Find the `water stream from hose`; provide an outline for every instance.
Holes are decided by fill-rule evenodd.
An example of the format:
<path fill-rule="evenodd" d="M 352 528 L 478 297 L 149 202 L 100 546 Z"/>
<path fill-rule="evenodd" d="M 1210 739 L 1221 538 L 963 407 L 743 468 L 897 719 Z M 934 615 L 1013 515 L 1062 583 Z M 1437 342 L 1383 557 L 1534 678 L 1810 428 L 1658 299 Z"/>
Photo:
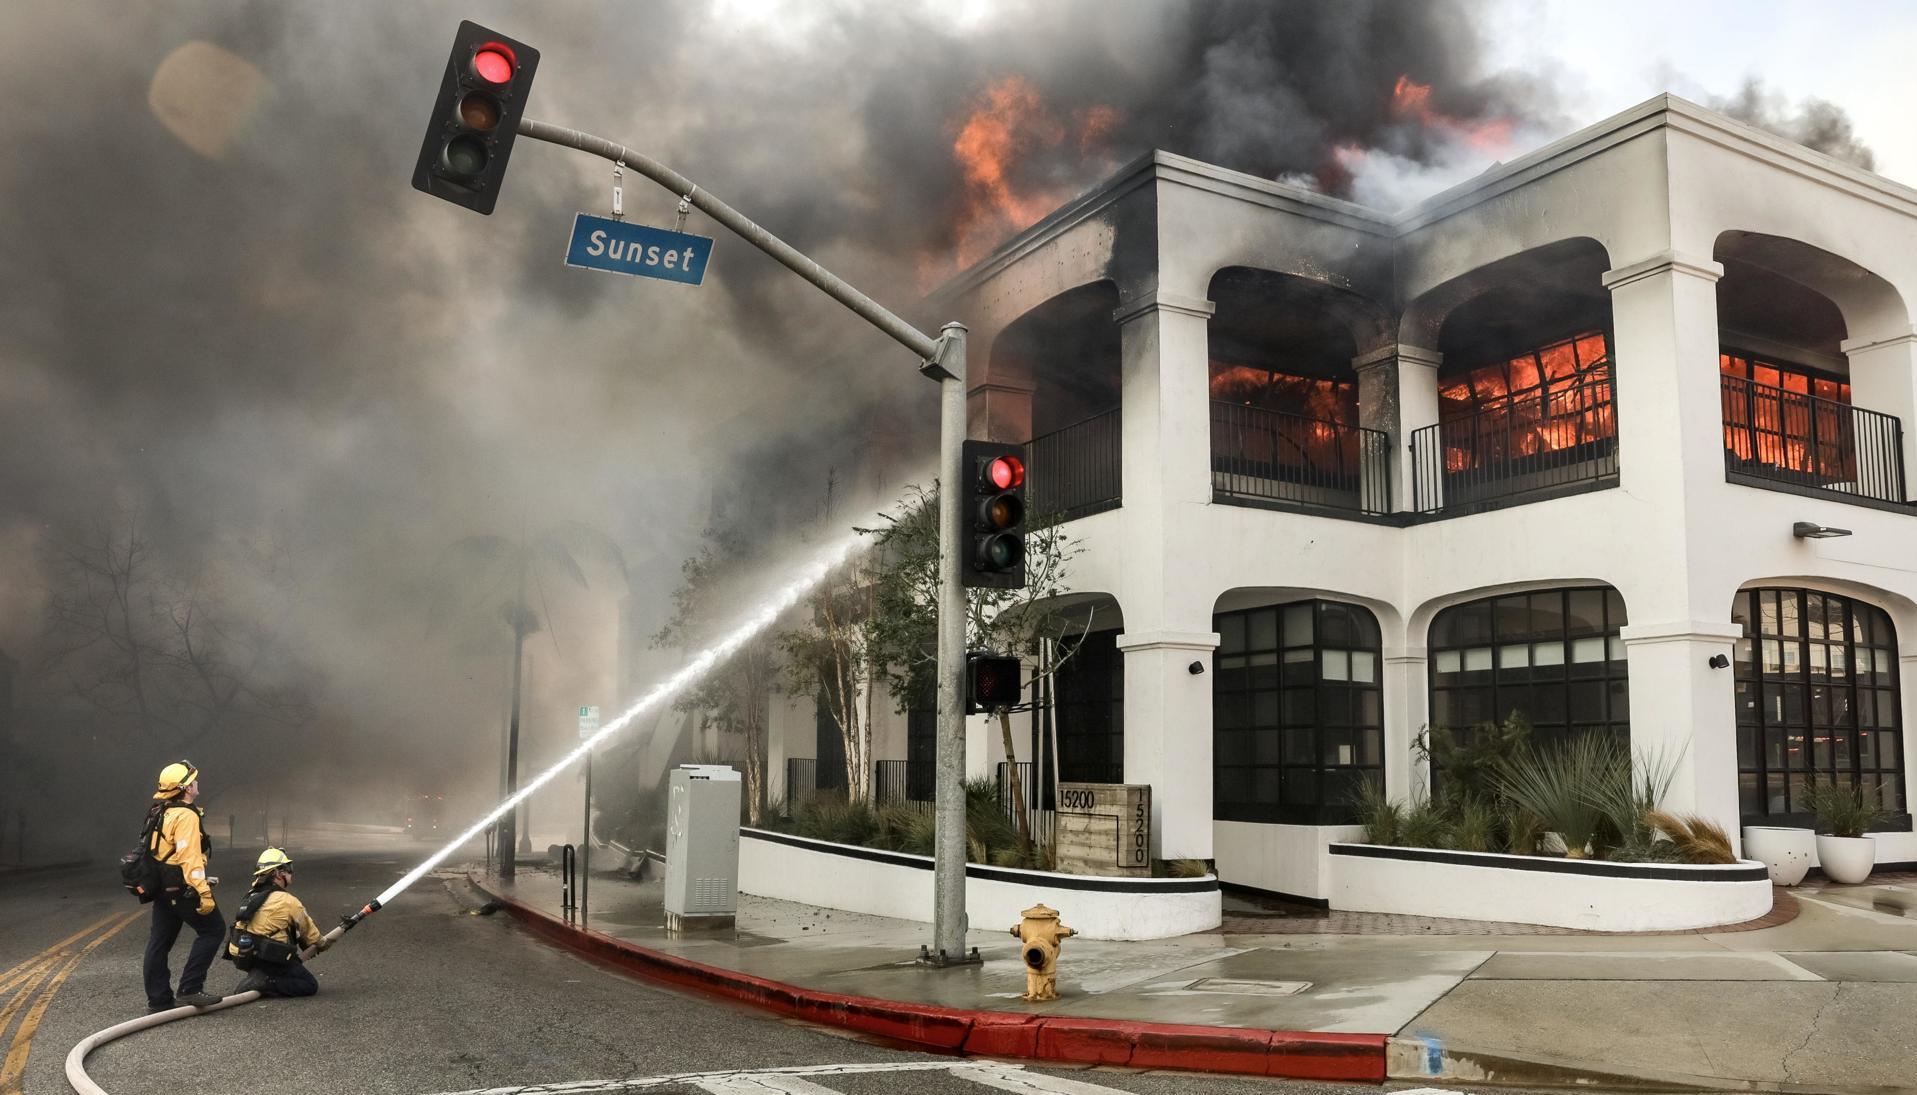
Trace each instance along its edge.
<path fill-rule="evenodd" d="M 505 815 L 601 744 L 625 730 L 638 718 L 654 711 L 710 672 L 774 625 L 777 619 L 815 588 L 861 544 L 860 535 L 847 536 L 813 557 L 791 581 L 768 596 L 764 602 L 719 639 L 542 772 L 536 775 L 493 809 L 378 895 L 373 907 L 382 906 L 398 896 Z"/>

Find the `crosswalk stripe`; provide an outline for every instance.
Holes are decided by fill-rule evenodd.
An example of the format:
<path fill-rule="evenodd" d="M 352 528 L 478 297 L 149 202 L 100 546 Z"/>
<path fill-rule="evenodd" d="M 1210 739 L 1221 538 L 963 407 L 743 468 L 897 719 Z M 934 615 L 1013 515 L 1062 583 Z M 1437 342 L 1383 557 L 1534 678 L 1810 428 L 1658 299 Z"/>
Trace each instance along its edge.
<path fill-rule="evenodd" d="M 639 1078 L 576 1081 L 442 1092 L 436 1095 L 612 1095 L 670 1087 L 695 1087 L 710 1095 L 841 1095 L 840 1089 L 830 1086 L 833 1077 L 939 1072 L 971 1084 L 1019 1095 L 1125 1095 L 1116 1089 L 1075 1079 L 1031 1071 L 1017 1063 L 982 1060 L 966 1060 L 797 1066 L 770 1069 L 676 1074 Z M 1419 1095 L 1437 1095 L 1429 1090 Z"/>
<path fill-rule="evenodd" d="M 712 1095 L 841 1095 L 841 1093 L 798 1075 L 760 1074 L 739 1074 L 733 1076 L 696 1081 L 696 1086 Z"/>
<path fill-rule="evenodd" d="M 1122 1095 L 1112 1088 L 1064 1077 L 1018 1069 L 977 1068 L 953 1073 L 968 1082 L 1000 1090 L 1029 1095 Z"/>

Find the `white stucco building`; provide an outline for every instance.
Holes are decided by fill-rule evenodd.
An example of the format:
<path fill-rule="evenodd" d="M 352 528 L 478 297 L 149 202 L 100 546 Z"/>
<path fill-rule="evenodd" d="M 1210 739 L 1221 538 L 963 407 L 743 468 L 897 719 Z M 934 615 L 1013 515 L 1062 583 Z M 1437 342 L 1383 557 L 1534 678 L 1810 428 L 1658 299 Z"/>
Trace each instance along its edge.
<path fill-rule="evenodd" d="M 1152 784 L 1154 855 L 1214 859 L 1223 881 L 1310 898 L 1324 896 L 1322 845 L 1349 835 L 1349 790 L 1373 772 L 1400 796 L 1419 784 L 1412 741 L 1425 726 L 1466 726 L 1522 709 L 1543 740 L 1598 726 L 1684 755 L 1670 804 L 1727 825 L 1801 821 L 1793 796 L 1810 774 L 1880 785 L 1904 832 L 1880 839 L 1879 861 L 1916 861 L 1901 733 L 1917 712 L 1901 682 L 1917 668 L 1917 509 L 1907 473 L 1917 452 L 1917 192 L 1682 101 L 1662 96 L 1394 214 L 1158 152 L 1038 223 L 943 289 L 938 304 L 970 325 L 972 436 L 1030 443 L 1033 505 L 1071 514 L 1077 601 L 1096 610 L 1093 633 L 1058 689 L 1059 760 L 1065 777 Z M 929 719 L 879 718 L 874 754 L 884 761 L 929 758 Z M 815 751 L 810 704 L 779 712 L 773 780 Z M 1001 756 L 997 732 L 975 726 L 970 751 L 980 773 Z M 1851 531 L 1836 539 L 1795 536 L 1798 522 Z M 1021 716 L 1021 761 L 1034 745 Z"/>

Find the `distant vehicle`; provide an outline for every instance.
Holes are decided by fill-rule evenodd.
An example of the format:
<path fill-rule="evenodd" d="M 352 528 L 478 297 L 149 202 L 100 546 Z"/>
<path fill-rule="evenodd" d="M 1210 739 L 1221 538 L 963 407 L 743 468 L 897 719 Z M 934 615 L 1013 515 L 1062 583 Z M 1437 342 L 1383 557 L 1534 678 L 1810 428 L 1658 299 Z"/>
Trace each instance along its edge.
<path fill-rule="evenodd" d="M 409 837 L 419 840 L 432 840 L 439 836 L 442 823 L 443 795 L 431 794 L 421 794 L 413 798 L 408 804 L 408 815 L 405 820 L 405 832 Z"/>

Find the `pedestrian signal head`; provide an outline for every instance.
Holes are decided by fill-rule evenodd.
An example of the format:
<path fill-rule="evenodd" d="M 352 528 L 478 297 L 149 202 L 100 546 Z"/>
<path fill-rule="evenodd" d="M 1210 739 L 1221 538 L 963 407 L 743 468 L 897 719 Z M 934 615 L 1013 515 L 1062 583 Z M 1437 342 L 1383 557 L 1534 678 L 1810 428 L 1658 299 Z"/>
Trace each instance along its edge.
<path fill-rule="evenodd" d="M 199 773 L 197 769 L 190 761 L 182 760 L 166 765 L 159 774 L 156 790 L 161 794 L 170 795 L 183 792 L 186 787 L 197 781 Z"/>
<path fill-rule="evenodd" d="M 282 849 L 270 847 L 263 851 L 258 858 L 253 877 L 258 878 L 271 872 L 291 868 L 294 862 Z"/>

